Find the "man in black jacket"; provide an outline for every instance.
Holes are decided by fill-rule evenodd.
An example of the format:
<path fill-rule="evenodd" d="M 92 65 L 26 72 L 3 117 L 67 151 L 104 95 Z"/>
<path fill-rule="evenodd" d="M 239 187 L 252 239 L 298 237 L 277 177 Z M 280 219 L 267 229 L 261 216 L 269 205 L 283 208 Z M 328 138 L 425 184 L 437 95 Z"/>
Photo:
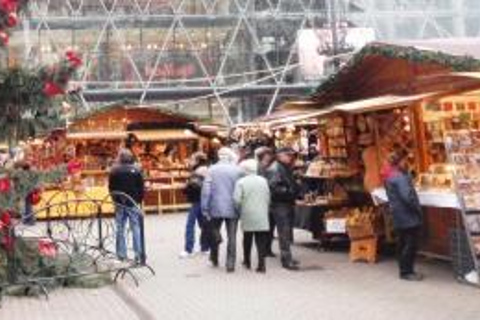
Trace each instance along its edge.
<path fill-rule="evenodd" d="M 271 210 L 273 214 L 278 234 L 282 266 L 288 270 L 298 270 L 298 263 L 292 258 L 291 245 L 293 241 L 293 227 L 295 203 L 299 190 L 293 174 L 293 168 L 296 158 L 296 152 L 290 148 L 282 148 L 277 151 L 277 160 L 268 171 L 267 176 L 269 183 L 271 195 Z"/>
<path fill-rule="evenodd" d="M 394 227 L 398 237 L 398 249 L 400 274 L 400 278 L 404 280 L 415 281 L 422 280 L 423 277 L 415 272 L 414 264 L 417 252 L 422 222 L 422 211 L 418 196 L 414 187 L 413 181 L 408 172 L 407 154 L 401 152 L 397 152 L 390 155 L 387 166 L 383 168 L 382 173 L 392 215 Z"/>
<path fill-rule="evenodd" d="M 135 262 L 141 262 L 143 256 L 141 240 L 140 222 L 141 216 L 140 205 L 143 201 L 144 195 L 144 181 L 143 176 L 139 168 L 134 163 L 134 158 L 132 153 L 127 149 L 122 149 L 119 153 L 117 163 L 112 167 L 109 177 L 109 190 L 115 203 L 116 237 L 116 252 L 119 259 L 124 261 L 127 257 L 127 252 L 125 234 L 125 226 L 128 219 L 129 221 L 132 234 L 135 257 Z"/>

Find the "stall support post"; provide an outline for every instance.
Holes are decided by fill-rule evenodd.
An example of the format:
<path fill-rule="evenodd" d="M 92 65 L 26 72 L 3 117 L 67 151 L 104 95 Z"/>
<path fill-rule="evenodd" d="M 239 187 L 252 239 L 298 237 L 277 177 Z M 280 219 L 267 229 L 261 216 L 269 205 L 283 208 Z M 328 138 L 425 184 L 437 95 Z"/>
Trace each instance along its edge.
<path fill-rule="evenodd" d="M 99 250 L 103 251 L 102 250 L 104 249 L 103 236 L 102 216 L 102 212 L 101 203 L 99 203 L 97 209 L 97 220 L 98 230 L 98 234 L 99 244 L 98 242 Z M 115 208 L 114 211 L 115 213 Z"/>
<path fill-rule="evenodd" d="M 139 215 L 139 219 L 140 235 L 141 249 L 140 264 L 142 265 L 146 265 L 146 249 L 145 240 L 144 221 L 144 216 L 142 212 L 140 212 Z"/>
<path fill-rule="evenodd" d="M 417 153 L 417 157 L 419 166 L 419 172 L 425 172 L 428 168 L 427 149 L 426 142 L 426 138 L 425 127 L 423 124 L 423 112 L 421 103 L 418 103 L 411 108 L 411 127 L 415 137 L 415 141 Z"/>

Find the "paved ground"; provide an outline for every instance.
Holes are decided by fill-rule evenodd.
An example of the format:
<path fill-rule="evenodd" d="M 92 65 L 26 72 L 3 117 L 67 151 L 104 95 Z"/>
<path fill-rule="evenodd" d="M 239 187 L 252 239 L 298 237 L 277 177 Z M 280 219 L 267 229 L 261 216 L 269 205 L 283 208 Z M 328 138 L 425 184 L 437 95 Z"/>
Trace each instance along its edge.
<path fill-rule="evenodd" d="M 480 316 L 480 290 L 454 282 L 449 266 L 436 262 L 423 261 L 419 268 L 429 277 L 422 283 L 405 283 L 396 278 L 396 267 L 393 261 L 384 261 L 376 265 L 350 264 L 346 253 L 338 252 L 321 252 L 303 245 L 309 241 L 309 234 L 298 232 L 297 239 L 301 244 L 294 249 L 306 270 L 296 273 L 284 271 L 276 260 L 269 260 L 267 275 L 260 275 L 237 268 L 237 273 L 228 276 L 222 269 L 216 270 L 208 268 L 205 257 L 200 256 L 183 261 L 177 258 L 182 245 L 184 215 L 171 215 L 160 217 L 152 216 L 146 220 L 150 262 L 158 273 L 154 278 L 145 272 L 140 273 L 141 285 L 137 289 L 129 279 L 115 286 L 94 290 L 62 289 L 52 293 L 49 301 L 33 298 L 6 298 L 0 311 L 0 320 L 35 319 L 61 320 L 88 319 L 116 320 L 153 319 L 220 319 L 224 320 L 273 319 L 314 319 L 371 320 L 380 319 L 477 320 Z"/>

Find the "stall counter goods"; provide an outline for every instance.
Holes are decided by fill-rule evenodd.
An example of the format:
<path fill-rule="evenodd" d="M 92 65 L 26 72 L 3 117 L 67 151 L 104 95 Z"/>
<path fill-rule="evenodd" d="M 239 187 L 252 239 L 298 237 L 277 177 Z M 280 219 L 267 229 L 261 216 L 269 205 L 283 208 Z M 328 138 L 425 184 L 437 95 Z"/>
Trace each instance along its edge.
<path fill-rule="evenodd" d="M 460 209 L 460 205 L 456 194 L 447 190 L 441 191 L 416 190 L 419 197 L 420 203 L 423 207 L 444 208 Z M 379 204 L 389 202 L 384 188 L 379 188 L 374 190 L 371 194 L 373 199 L 375 203 Z"/>

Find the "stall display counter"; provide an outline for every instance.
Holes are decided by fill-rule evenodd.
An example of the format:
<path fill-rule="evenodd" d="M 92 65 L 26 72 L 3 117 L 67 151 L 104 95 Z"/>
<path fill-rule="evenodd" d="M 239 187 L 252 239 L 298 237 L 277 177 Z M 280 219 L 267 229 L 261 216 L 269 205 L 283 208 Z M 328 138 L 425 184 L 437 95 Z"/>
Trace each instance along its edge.
<path fill-rule="evenodd" d="M 421 252 L 425 255 L 446 260 L 451 260 L 451 244 L 450 235 L 452 231 L 459 228 L 460 224 L 460 206 L 456 194 L 450 191 L 432 190 L 420 190 L 417 191 L 423 211 L 423 230 L 422 245 Z M 385 189 L 381 188 L 372 191 L 372 197 L 377 204 L 387 203 L 388 200 Z"/>

